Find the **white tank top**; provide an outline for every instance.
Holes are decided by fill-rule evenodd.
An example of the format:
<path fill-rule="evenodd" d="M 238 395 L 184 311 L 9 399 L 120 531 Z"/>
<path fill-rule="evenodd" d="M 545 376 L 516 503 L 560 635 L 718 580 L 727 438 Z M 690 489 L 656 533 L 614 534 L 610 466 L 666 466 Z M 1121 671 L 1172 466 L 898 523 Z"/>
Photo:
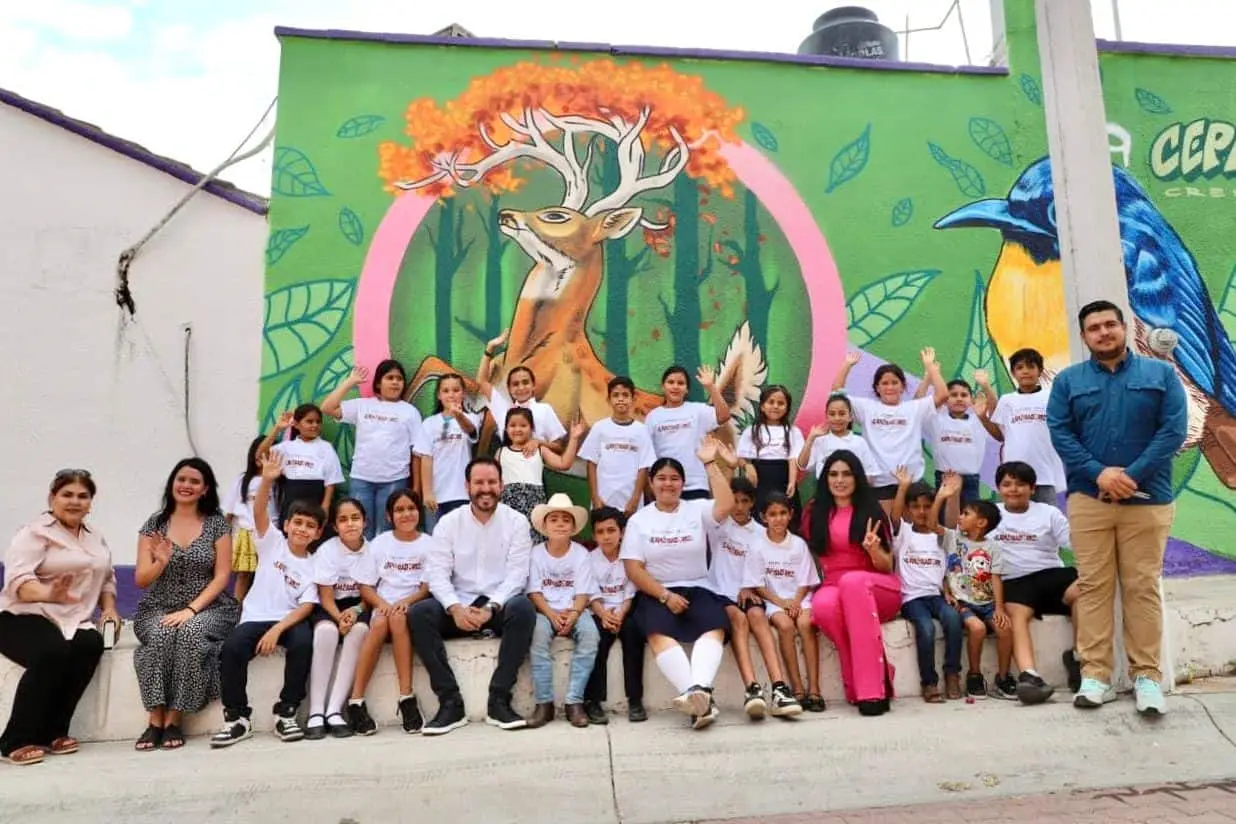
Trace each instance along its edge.
<path fill-rule="evenodd" d="M 505 447 L 499 449 L 498 458 L 502 472 L 502 480 L 504 485 L 519 484 L 525 484 L 537 486 L 543 486 L 543 474 L 544 468 L 543 461 L 539 448 L 533 457 L 529 458 L 519 451 Z"/>

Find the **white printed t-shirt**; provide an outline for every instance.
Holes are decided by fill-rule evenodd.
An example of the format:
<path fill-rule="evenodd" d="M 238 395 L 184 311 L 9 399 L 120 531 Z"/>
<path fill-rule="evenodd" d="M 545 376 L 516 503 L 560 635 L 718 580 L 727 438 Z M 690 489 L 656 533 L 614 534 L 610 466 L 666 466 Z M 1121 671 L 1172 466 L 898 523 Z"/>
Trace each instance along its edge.
<path fill-rule="evenodd" d="M 819 571 L 804 540 L 790 533 L 779 543 L 771 540 L 762 529 L 753 553 L 762 569 L 762 586 L 781 599 L 792 599 L 800 587 L 807 587 L 808 591 L 801 602 L 801 607 L 810 609 L 811 604 L 811 589 L 818 586 L 821 582 Z M 766 601 L 765 610 L 770 617 L 784 610 L 776 604 Z"/>
<path fill-rule="evenodd" d="M 623 540 L 620 559 L 642 561 L 648 572 L 665 587 L 708 587 L 707 533 L 718 525 L 712 516 L 713 504 L 712 500 L 681 500 L 674 512 L 661 512 L 654 503 L 642 508 L 629 520 Z"/>
<path fill-rule="evenodd" d="M 817 438 L 813 443 L 806 470 L 820 478 L 828 459 L 835 451 L 844 450 L 852 452 L 859 460 L 866 475 L 870 478 L 877 476 L 882 467 L 871 452 L 865 440 L 859 435 L 850 432 L 843 436 L 839 436 L 830 432 Z"/>
<path fill-rule="evenodd" d="M 373 483 L 388 483 L 409 477 L 413 445 L 423 420 L 418 409 L 405 401 L 386 401 L 372 397 L 346 400 L 341 405 L 341 422 L 355 426 L 355 445 L 351 471 L 351 477 Z"/>
<path fill-rule="evenodd" d="M 761 586 L 764 571 L 755 547 L 765 529 L 753 519 L 741 525 L 730 516 L 709 532 L 711 559 L 708 588 L 715 593 L 736 602 L 740 589 Z"/>
<path fill-rule="evenodd" d="M 549 553 L 547 543 L 537 544 L 531 551 L 529 576 L 526 588 L 528 594 L 540 593 L 552 609 L 559 611 L 571 608 L 575 598 L 580 595 L 591 596 L 596 594 L 596 587 L 592 577 L 592 567 L 587 550 L 581 545 L 572 541 L 568 550 L 562 557 L 554 557 Z"/>
<path fill-rule="evenodd" d="M 932 397 L 908 400 L 894 405 L 887 405 L 877 399 L 850 397 L 856 421 L 861 424 L 864 437 L 878 465 L 878 471 L 873 477 L 873 485 L 878 486 L 896 485 L 897 481 L 892 472 L 899 466 L 905 466 L 913 480 L 921 480 L 925 467 L 922 445 L 923 428 L 930 416 L 935 414 L 936 406 Z"/>
<path fill-rule="evenodd" d="M 605 505 L 624 510 L 634 493 L 639 470 L 650 468 L 656 458 L 649 430 L 645 424 L 634 420 L 625 424 L 616 423 L 609 417 L 594 423 L 578 452 L 578 457 L 593 464 L 595 468 L 597 495 Z"/>
<path fill-rule="evenodd" d="M 624 563 L 619 557 L 611 562 L 599 548 L 589 552 L 592 578 L 595 586 L 593 602 L 600 600 L 606 610 L 619 610 L 627 601 L 635 597 L 636 589 L 627 576 Z"/>
<path fill-rule="evenodd" d="M 942 540 L 933 532 L 920 533 L 915 531 L 908 522 L 903 522 L 893 542 L 893 549 L 898 577 L 901 581 L 903 604 L 919 598 L 942 595 L 942 586 L 945 580 L 948 555 L 952 548 L 951 531 L 946 531 Z"/>
<path fill-rule="evenodd" d="M 360 583 L 368 577 L 365 573 L 365 568 L 370 563 L 368 543 L 364 543 L 358 551 L 352 551 L 337 537 L 324 542 L 314 554 L 314 583 L 319 586 L 328 586 L 333 588 L 335 600 L 355 598 L 360 596 Z"/>
<path fill-rule="evenodd" d="M 1026 511 L 1019 513 L 1009 512 L 1002 503 L 998 505 L 1001 515 L 1001 522 L 987 537 L 995 543 L 997 550 L 993 559 L 993 573 L 1011 581 L 1043 570 L 1063 567 L 1064 563 L 1059 554 L 1060 549 L 1071 543 L 1070 527 L 1066 516 L 1053 506 L 1031 501 Z"/>
<path fill-rule="evenodd" d="M 472 457 L 472 447 L 476 439 L 467 435 L 456 420 L 438 413 L 425 420 L 414 443 L 414 451 L 416 455 L 433 458 L 432 475 L 433 495 L 439 504 L 467 499 L 466 468 Z M 481 426 L 481 415 L 464 412 L 478 434 Z"/>
<path fill-rule="evenodd" d="M 801 451 L 805 442 L 802 432 L 795 426 L 789 425 L 789 441 L 787 449 L 786 427 L 779 425 L 771 426 L 754 424 L 742 432 L 737 446 L 737 457 L 749 460 L 771 460 L 797 458 Z M 754 437 L 757 426 L 760 430 L 761 445 L 757 450 Z"/>
<path fill-rule="evenodd" d="M 281 455 L 284 461 L 282 474 L 289 480 L 315 480 L 322 481 L 329 486 L 343 483 L 344 477 L 338 456 L 333 446 L 322 438 L 317 438 L 312 441 L 296 438 L 275 444 L 271 449 Z"/>
<path fill-rule="evenodd" d="M 711 405 L 697 402 L 686 402 L 681 406 L 673 408 L 661 406 L 654 409 L 646 416 L 645 422 L 650 431 L 656 458 L 674 458 L 681 463 L 685 470 L 684 490 L 710 490 L 706 469 L 695 453 L 707 434 L 715 430 L 719 426 L 715 410 Z"/>
<path fill-rule="evenodd" d="M 222 510 L 224 514 L 233 516 L 233 528 L 237 530 L 244 529 L 252 531 L 256 528 L 254 519 L 253 506 L 261 481 L 260 475 L 252 478 L 248 486 L 248 495 L 242 501 L 241 486 L 243 482 L 243 472 L 236 477 L 222 504 Z M 278 513 L 273 494 L 268 497 L 268 518 L 273 525 L 278 519 Z"/>
<path fill-rule="evenodd" d="M 925 430 L 932 447 L 935 468 L 941 472 L 952 471 L 962 475 L 974 475 L 980 472 L 987 448 L 989 437 L 977 414 L 971 411 L 961 418 L 954 418 L 945 405 L 927 419 Z"/>
<path fill-rule="evenodd" d="M 364 563 L 355 572 L 357 581 L 362 585 L 375 587 L 378 596 L 391 605 L 416 593 L 424 583 L 427 560 L 435 545 L 433 537 L 423 534 L 411 541 L 402 541 L 392 530 L 381 533 L 368 543 Z"/>
<path fill-rule="evenodd" d="M 1057 491 L 1064 491 L 1067 485 L 1064 467 L 1052 444 L 1048 427 L 1046 409 L 1050 392 L 1047 387 L 1031 393 L 1010 393 L 1001 397 L 990 417 L 992 422 L 1000 426 L 1005 437 L 1001 457 L 1002 461 L 1021 461 L 1030 465 L 1035 471 L 1038 485 L 1055 487 Z"/>
<path fill-rule="evenodd" d="M 293 554 L 284 535 L 272 523 L 265 534 L 255 541 L 258 561 L 252 585 L 243 601 L 240 623 L 281 621 L 301 604 L 316 604 L 319 600 L 314 578 L 314 558 L 310 555 L 299 557 Z"/>

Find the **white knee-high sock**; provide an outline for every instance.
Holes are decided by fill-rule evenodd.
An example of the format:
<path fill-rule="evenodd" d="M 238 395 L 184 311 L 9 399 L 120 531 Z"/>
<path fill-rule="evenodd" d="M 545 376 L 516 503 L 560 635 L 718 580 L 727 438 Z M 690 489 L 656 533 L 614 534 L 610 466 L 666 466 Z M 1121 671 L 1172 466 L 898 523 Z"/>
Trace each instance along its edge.
<path fill-rule="evenodd" d="M 723 643 L 712 636 L 702 636 L 695 641 L 690 661 L 691 679 L 694 684 L 706 687 L 712 687 L 723 657 Z"/>
<path fill-rule="evenodd" d="M 359 658 L 361 648 L 370 627 L 362 623 L 357 623 L 343 639 L 342 648 L 326 707 L 327 716 L 341 712 L 344 703 L 350 694 Z"/>
<path fill-rule="evenodd" d="M 684 650 L 677 644 L 656 655 L 655 661 L 662 673 L 680 693 L 685 691 L 693 685 L 691 664 Z"/>
<path fill-rule="evenodd" d="M 313 652 L 311 668 L 309 693 L 310 715 L 308 727 L 320 726 L 323 722 L 319 716 L 324 714 L 331 674 L 334 666 L 339 637 L 338 628 L 332 621 L 322 620 L 315 626 L 313 636 Z"/>

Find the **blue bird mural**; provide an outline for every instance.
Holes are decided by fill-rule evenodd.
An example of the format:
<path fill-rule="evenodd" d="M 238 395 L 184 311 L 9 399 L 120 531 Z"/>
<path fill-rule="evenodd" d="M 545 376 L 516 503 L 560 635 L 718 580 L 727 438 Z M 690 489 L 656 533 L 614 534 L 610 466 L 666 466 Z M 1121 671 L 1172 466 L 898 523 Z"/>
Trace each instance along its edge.
<path fill-rule="evenodd" d="M 1178 234 L 1127 170 L 1113 166 L 1123 258 L 1133 319 L 1129 319 L 1131 343 L 1140 354 L 1172 361 L 1189 395 L 1190 426 L 1186 447 L 1198 445 L 1219 478 L 1228 488 L 1236 488 L 1236 350 L 1227 336 L 1195 260 Z M 1027 167 L 1005 198 L 984 199 L 963 206 L 935 222 L 935 229 L 978 227 L 1000 229 L 1004 243 L 990 279 L 985 308 L 988 331 L 1003 359 L 1020 347 L 1034 347 L 1043 353 L 1049 377 L 1070 363 L 1068 342 L 1076 327 L 1065 306 L 1050 161 L 1044 157 Z M 1160 355 L 1148 342 L 1154 330 L 1172 330 L 1178 342 L 1170 352 Z"/>

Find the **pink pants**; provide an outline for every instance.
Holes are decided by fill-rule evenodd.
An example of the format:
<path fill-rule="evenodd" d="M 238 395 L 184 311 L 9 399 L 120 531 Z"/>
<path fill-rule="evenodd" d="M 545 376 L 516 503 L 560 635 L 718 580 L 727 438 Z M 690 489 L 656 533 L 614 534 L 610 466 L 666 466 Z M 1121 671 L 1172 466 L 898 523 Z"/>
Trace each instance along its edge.
<path fill-rule="evenodd" d="M 886 662 L 881 624 L 897 616 L 901 605 L 900 581 L 894 574 L 865 571 L 851 571 L 842 574 L 835 584 L 826 583 L 817 590 L 812 599 L 813 623 L 832 641 L 838 653 L 846 697 L 849 702 L 885 699 Z"/>

